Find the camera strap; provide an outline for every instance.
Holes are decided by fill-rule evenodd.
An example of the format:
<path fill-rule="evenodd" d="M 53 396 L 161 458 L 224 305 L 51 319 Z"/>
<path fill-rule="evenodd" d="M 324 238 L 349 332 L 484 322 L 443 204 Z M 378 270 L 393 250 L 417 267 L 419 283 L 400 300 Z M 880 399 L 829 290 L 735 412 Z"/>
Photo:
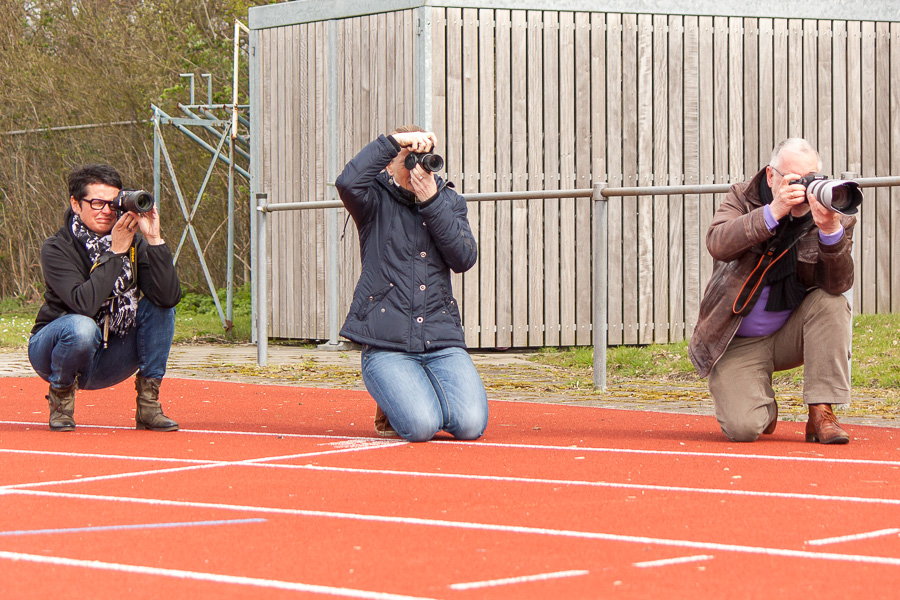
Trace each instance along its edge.
<path fill-rule="evenodd" d="M 793 246 L 812 228 L 813 222 L 808 222 L 796 232 L 791 240 L 784 240 L 777 236 L 768 244 L 756 265 L 743 284 L 733 304 L 733 313 L 741 316 L 745 316 L 750 313 L 763 288 L 763 283 L 773 266 L 788 253 Z M 781 242 L 788 241 L 787 247 L 779 249 Z"/>

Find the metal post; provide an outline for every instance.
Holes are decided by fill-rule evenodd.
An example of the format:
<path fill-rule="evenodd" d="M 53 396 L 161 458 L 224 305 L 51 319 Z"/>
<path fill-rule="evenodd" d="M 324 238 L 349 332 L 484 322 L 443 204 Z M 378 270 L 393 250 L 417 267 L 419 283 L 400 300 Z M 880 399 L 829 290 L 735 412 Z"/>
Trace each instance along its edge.
<path fill-rule="evenodd" d="M 327 22 L 328 42 L 328 50 L 326 60 L 333 63 L 325 68 L 328 73 L 326 142 L 327 146 L 326 185 L 327 200 L 338 200 L 334 183 L 338 175 L 339 147 L 342 135 L 338 123 L 338 112 L 341 108 L 338 103 L 338 88 L 337 65 L 333 64 L 337 60 L 337 21 L 331 20 Z M 348 344 L 341 343 L 339 339 L 340 322 L 339 301 L 339 239 L 340 217 L 338 208 L 330 208 L 325 210 L 326 226 L 326 245 L 327 261 L 326 274 L 328 327 L 329 339 L 327 343 L 317 346 L 320 350 L 345 350 Z"/>
<path fill-rule="evenodd" d="M 608 224 L 607 220 L 608 202 L 602 193 L 608 184 L 604 182 L 596 182 L 593 187 L 593 233 L 592 237 L 593 251 L 593 303 L 592 326 L 593 356 L 593 385 L 595 390 L 606 392 L 607 346 L 607 314 L 608 278 L 607 252 L 608 238 Z"/>
<path fill-rule="evenodd" d="M 844 295 L 848 302 L 850 309 L 851 319 L 850 328 L 851 326 L 850 346 L 849 350 L 851 358 L 852 356 L 852 337 L 853 319 L 854 297 L 854 286 L 850 286 L 852 287 L 844 293 Z M 841 180 L 851 180 L 856 178 L 857 174 L 854 172 L 841 172 Z M 856 258 L 856 246 L 854 243 L 851 247 L 851 257 L 854 263 Z M 852 377 L 852 358 L 848 359 L 848 375 Z M 835 405 L 849 408 L 849 404 L 845 405 Z M 854 276 L 854 283 L 856 278 Z"/>
<path fill-rule="evenodd" d="M 415 19 L 417 19 L 416 32 L 414 43 L 414 67 L 415 71 L 414 84 L 414 122 L 427 131 L 431 131 L 433 127 L 433 115 L 432 98 L 434 94 L 433 88 L 432 23 L 432 6 L 423 6 L 415 9 Z"/>
<path fill-rule="evenodd" d="M 257 305 L 257 344 L 258 366 L 267 367 L 268 317 L 268 283 L 267 220 L 268 216 L 267 209 L 268 200 L 266 193 L 257 193 L 256 197 L 257 201 L 257 268 L 256 287 L 258 296 Z"/>

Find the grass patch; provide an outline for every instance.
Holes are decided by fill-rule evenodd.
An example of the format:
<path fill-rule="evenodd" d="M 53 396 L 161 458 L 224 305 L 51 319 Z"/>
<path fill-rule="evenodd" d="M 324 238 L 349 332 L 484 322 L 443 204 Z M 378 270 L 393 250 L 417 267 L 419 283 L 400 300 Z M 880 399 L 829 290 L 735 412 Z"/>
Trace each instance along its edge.
<path fill-rule="evenodd" d="M 858 315 L 854 317 L 851 370 L 852 386 L 900 391 L 900 314 L 882 314 L 878 315 Z M 645 379 L 663 382 L 700 381 L 687 355 L 688 341 L 670 344 L 656 344 L 641 346 L 616 346 L 607 348 L 607 378 L 611 383 L 637 379 Z M 593 351 L 591 347 L 545 348 L 535 354 L 533 361 L 574 370 L 578 376 L 583 377 L 592 369 Z M 777 373 L 774 379 L 776 385 L 792 386 L 802 382 L 803 368 L 799 368 Z"/>

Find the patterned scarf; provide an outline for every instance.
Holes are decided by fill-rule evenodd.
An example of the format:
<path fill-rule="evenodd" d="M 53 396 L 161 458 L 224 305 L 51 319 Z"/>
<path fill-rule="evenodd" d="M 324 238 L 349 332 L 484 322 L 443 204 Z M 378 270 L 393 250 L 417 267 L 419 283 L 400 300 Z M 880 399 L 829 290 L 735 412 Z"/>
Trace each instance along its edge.
<path fill-rule="evenodd" d="M 134 266 L 131 260 L 125 260 L 123 264 L 123 270 L 116 279 L 111 296 L 104 302 L 95 318 L 98 324 L 102 327 L 105 319 L 109 317 L 108 326 L 110 331 L 117 335 L 123 335 L 131 329 L 135 323 L 139 298 L 139 294 L 134 275 Z M 90 259 L 95 264 L 102 253 L 108 251 L 111 245 L 111 235 L 102 236 L 88 229 L 77 214 L 72 219 L 71 229 L 75 238 L 84 244 Z"/>

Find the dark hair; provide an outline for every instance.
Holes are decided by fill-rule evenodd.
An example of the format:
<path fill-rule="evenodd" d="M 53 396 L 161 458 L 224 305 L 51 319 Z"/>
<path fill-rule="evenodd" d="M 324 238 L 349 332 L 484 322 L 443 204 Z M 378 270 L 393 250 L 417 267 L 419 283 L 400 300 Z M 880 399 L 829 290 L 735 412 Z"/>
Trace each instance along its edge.
<path fill-rule="evenodd" d="M 68 187 L 70 195 L 78 201 L 85 200 L 87 193 L 86 187 L 91 184 L 104 184 L 121 190 L 123 186 L 120 174 L 111 166 L 103 164 L 89 164 L 74 170 L 68 175 Z"/>

